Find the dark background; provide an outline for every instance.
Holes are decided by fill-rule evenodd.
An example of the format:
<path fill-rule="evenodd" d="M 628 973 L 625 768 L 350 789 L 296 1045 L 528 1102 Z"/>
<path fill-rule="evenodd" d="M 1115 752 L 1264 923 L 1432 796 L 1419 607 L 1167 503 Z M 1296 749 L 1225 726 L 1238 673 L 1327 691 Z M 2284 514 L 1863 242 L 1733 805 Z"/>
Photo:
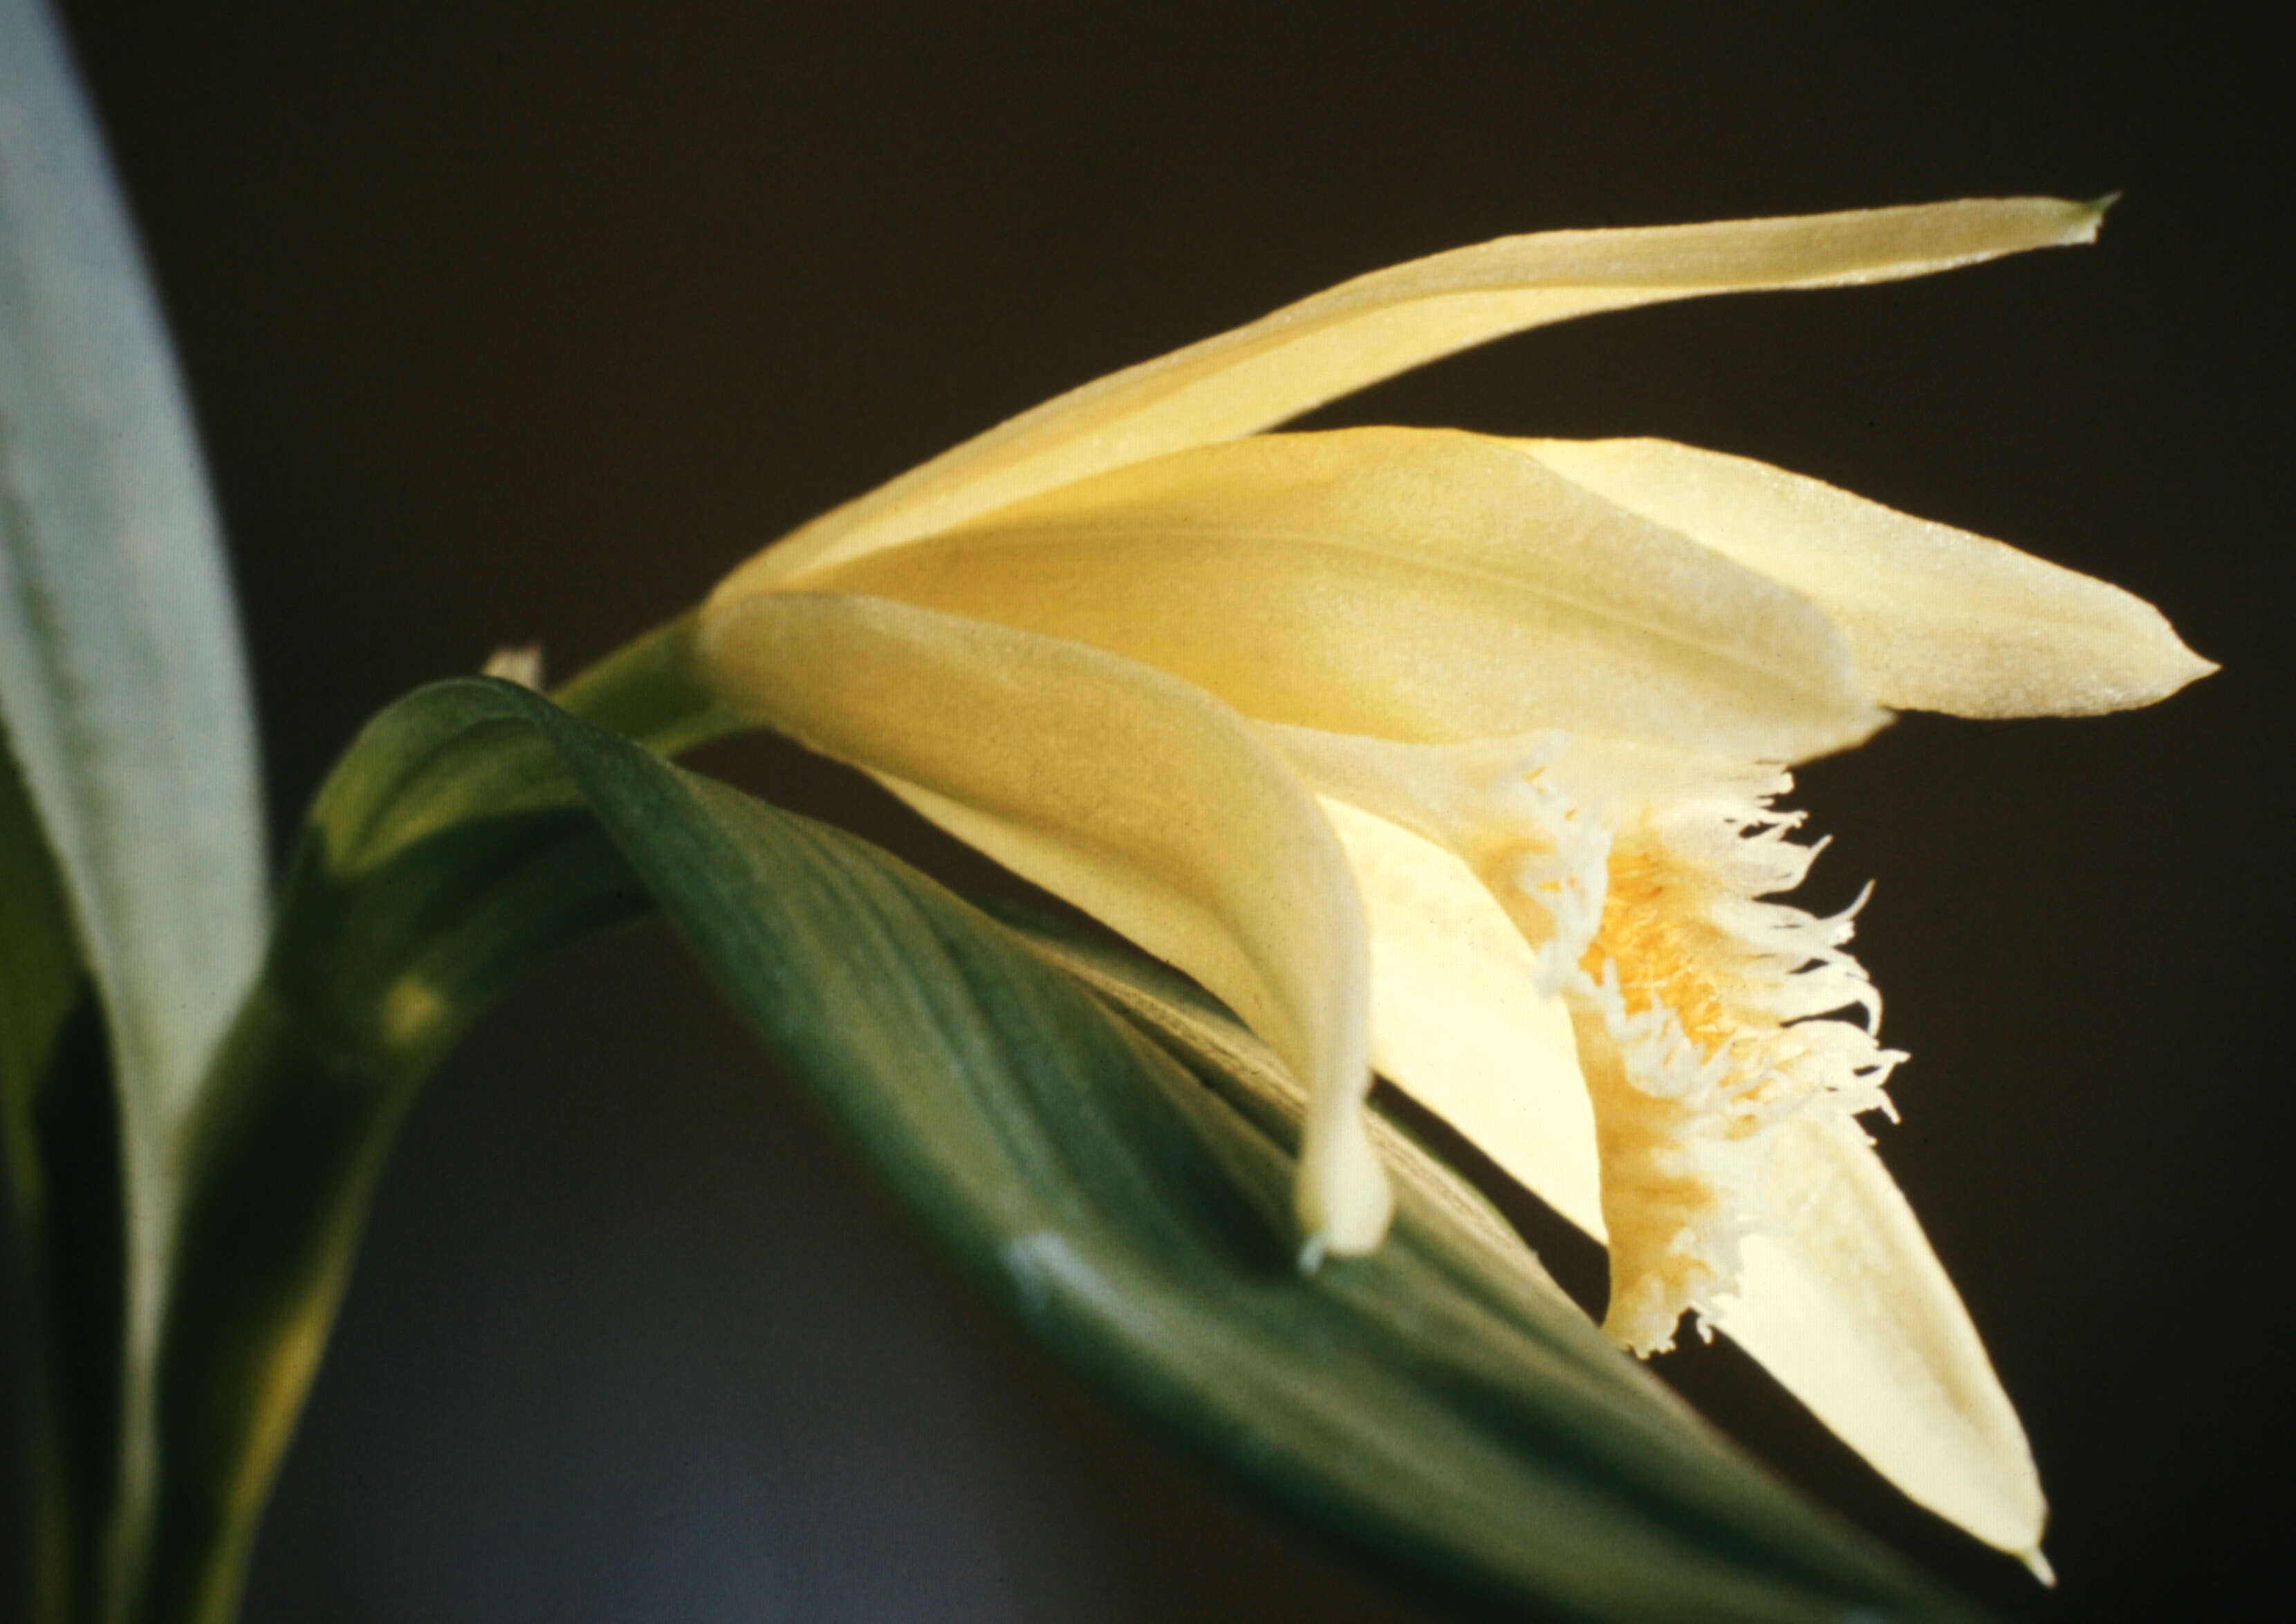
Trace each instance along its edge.
<path fill-rule="evenodd" d="M 1825 906 L 1878 877 L 1860 946 L 1888 999 L 1906 1124 L 1883 1140 L 2020 1404 L 2054 1502 L 2057 1595 L 1898 1499 L 1726 1349 L 1693 1349 L 1660 1366 L 1753 1448 L 1923 1562 L 2031 1619 L 2288 1617 L 2288 1327 L 2287 800 L 2264 785 L 2287 736 L 2285 65 L 2207 7 L 1464 6 L 603 4 L 257 5 L 91 0 L 69 10 L 182 348 L 234 545 L 283 830 L 360 719 L 406 688 L 532 637 L 563 673 L 689 603 L 750 550 L 816 512 L 1052 393 L 1383 263 L 1516 230 L 1682 221 L 2012 193 L 2127 193 L 2097 245 L 1876 290 L 1701 301 L 1547 330 L 1426 371 L 1318 416 L 1565 435 L 1654 433 L 1772 460 L 2113 579 L 2157 602 L 2224 673 L 2156 710 L 2085 723 L 1904 722 L 1862 752 L 1806 771 L 1801 800 L 1837 841 L 1814 887 Z M 487 1021 L 414 1113 L 257 1557 L 247 1620 L 1394 1620 L 1437 1617 L 1173 1461 L 975 1301 L 761 1061 L 673 944 L 648 931 L 586 950 Z M 752 744 L 707 764 L 804 806 L 844 808 L 914 854 L 947 855 L 834 773 Z M 1562 1271 L 1586 1279 L 1593 1251 L 1539 1235 Z"/>

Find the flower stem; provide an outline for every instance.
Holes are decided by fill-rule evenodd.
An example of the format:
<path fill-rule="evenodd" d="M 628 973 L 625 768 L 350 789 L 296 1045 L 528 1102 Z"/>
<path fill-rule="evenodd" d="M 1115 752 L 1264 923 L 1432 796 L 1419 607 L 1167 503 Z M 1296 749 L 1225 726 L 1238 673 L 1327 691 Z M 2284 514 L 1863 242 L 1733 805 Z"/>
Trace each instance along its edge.
<path fill-rule="evenodd" d="M 752 725 L 721 706 L 701 677 L 696 655 L 700 616 L 691 611 L 629 642 L 561 686 L 548 697 L 572 715 L 626 735 L 668 757 Z"/>

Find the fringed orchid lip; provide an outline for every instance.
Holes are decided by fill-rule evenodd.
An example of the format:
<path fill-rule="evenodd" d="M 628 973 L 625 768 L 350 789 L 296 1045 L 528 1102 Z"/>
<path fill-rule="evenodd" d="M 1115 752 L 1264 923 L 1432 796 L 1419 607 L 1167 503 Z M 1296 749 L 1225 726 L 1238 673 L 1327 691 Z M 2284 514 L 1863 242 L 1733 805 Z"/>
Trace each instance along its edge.
<path fill-rule="evenodd" d="M 1790 764 L 1860 743 L 1903 707 L 1980 717 L 2092 713 L 2154 701 L 2209 670 L 2148 604 L 2099 581 L 1745 459 L 1649 440 L 1562 443 L 1397 428 L 1269 435 L 1282 419 L 1425 360 L 1543 322 L 1706 292 L 1875 282 L 2093 237 L 2102 206 L 2015 198 L 1790 219 L 1513 238 L 1384 270 L 1047 403 L 822 518 L 734 571 L 704 606 L 698 647 L 722 702 L 873 774 L 925 816 L 1196 977 L 1259 1030 L 1310 1095 L 1297 1201 L 1307 1261 L 1376 1246 L 1390 1203 L 1362 1111 L 1374 1063 L 1611 1250 L 1611 1333 L 1642 1352 L 1669 1345 L 1685 1311 L 1740 1341 L 1841 1436 L 1918 1501 L 2037 1564 L 2046 1508 L 2023 1435 L 1953 1288 L 1857 1122 L 1902 1056 L 1878 1043 L 1879 997 L 1846 949 L 1854 910 L 1818 918 L 1783 902 L 1815 856 L 1775 805 Z"/>
<path fill-rule="evenodd" d="M 1640 1353 L 1668 1346 L 1685 1310 L 1742 1343 L 1827 1424 L 1913 1497 L 2000 1547 L 2036 1560 L 2046 1509 L 2023 1434 L 1957 1296 L 1854 1117 L 1889 1105 L 1882 1086 L 1904 1056 L 1876 1041 L 1881 998 L 1845 948 L 1857 905 L 1824 918 L 1773 899 L 1799 884 L 1819 848 L 1788 838 L 1801 820 L 1773 805 L 1791 783 L 1784 771 L 1561 734 L 1431 746 L 1262 727 L 1323 800 L 1354 865 L 1373 930 L 1374 1059 L 1382 1070 L 1611 1251 L 1611 1295 L 1604 1329 Z"/>
<path fill-rule="evenodd" d="M 1533 985 L 1570 1011 L 1577 1060 L 1593 1105 L 1602 1223 L 1612 1256 L 1609 1332 L 1640 1354 L 1670 1347 L 1679 1316 L 1693 1309 L 1710 1321 L 1736 1291 L 1743 1239 L 1772 1222 L 1762 1184 L 1771 1141 L 1784 1122 L 1807 1112 L 1834 1120 L 1887 1105 L 1881 1086 L 1902 1055 L 1878 1046 L 1879 996 L 1844 947 L 1857 905 L 1824 919 L 1768 898 L 1799 886 L 1818 849 L 1786 839 L 1801 819 L 1771 804 L 1791 783 L 1784 772 L 1557 734 L 1452 746 L 1408 744 L 1273 726 L 1263 729 L 1317 792 L 1394 823 L 1457 854 L 1534 953 Z"/>

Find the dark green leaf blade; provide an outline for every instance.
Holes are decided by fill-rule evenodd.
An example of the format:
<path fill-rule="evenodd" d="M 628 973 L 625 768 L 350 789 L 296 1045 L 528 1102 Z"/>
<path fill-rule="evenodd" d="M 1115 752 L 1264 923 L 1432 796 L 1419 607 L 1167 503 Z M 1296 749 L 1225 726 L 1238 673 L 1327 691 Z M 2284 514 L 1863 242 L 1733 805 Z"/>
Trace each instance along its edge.
<path fill-rule="evenodd" d="M 1107 1012 L 983 917 L 878 854 L 700 780 L 681 780 L 691 809 L 603 753 L 582 775 L 594 805 L 733 998 L 937 1234 L 1041 1334 L 1196 1448 L 1312 1518 L 1456 1590 L 1594 1620 L 1836 1619 L 1857 1603 L 1940 1618 L 1956 1610 L 1733 1451 L 1608 1343 L 1560 1293 L 1414 1180 L 1391 1242 L 1377 1255 L 1298 1275 L 1289 1202 L 1292 1147 L 1270 1136 L 1157 1048 L 1109 1027 Z"/>
<path fill-rule="evenodd" d="M 767 1044 L 937 1238 L 1048 1343 L 1199 1453 L 1349 1545 L 1457 1596 L 1578 1620 L 1839 1620 L 1852 1615 L 1948 1620 L 1970 1613 L 1746 1461 L 1599 1335 L 1515 1243 L 1423 1165 L 1403 1162 L 1398 1226 L 1379 1254 L 1298 1274 L 1289 1198 L 1297 1121 L 1216 1009 L 1180 1006 L 1170 985 L 1113 964 L 1004 927 L 867 844 L 691 774 L 510 685 L 472 679 L 425 689 L 378 718 L 336 773 L 290 882 L 280 943 L 242 1038 L 254 1062 L 219 1073 L 215 1114 L 203 1119 L 166 1384 L 168 1453 L 234 1488 L 212 1502 L 220 1516 L 259 1492 L 347 1266 L 350 1235 L 398 1107 L 319 1111 L 333 1148 L 309 1140 L 310 1101 L 404 1099 L 433 1054 L 518 965 L 650 892 Z M 296 1234 L 259 1255 L 250 1286 L 250 1234 Z M 275 1176 L 288 1160 L 324 1169 L 299 1185 Z M 340 978 L 304 972 L 358 947 Z"/>
<path fill-rule="evenodd" d="M 1859 1601 L 1944 1617 L 1954 1607 L 1740 1456 L 1608 1343 L 1528 1261 L 1458 1216 L 1459 1206 L 1413 1178 L 1395 1239 L 1375 1257 L 1297 1275 L 1289 1200 L 1292 1150 L 1120 1022 L 1021 940 L 873 849 L 675 769 L 536 706 L 596 812 L 734 1000 L 933 1231 L 1043 1334 L 1197 1447 L 1301 1511 L 1457 1587 L 1591 1619 L 1831 1619 Z"/>

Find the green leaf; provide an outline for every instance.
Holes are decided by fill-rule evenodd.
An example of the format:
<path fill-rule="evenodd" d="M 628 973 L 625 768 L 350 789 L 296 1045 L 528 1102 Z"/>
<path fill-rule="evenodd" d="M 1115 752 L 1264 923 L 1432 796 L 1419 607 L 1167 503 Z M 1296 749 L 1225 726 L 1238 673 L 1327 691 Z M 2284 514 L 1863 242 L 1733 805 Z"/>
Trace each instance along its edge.
<path fill-rule="evenodd" d="M 371 722 L 322 788 L 287 874 L 277 928 L 258 982 L 228 1036 L 189 1123 L 184 1205 L 159 1374 L 162 1501 L 152 1561 L 132 1617 L 153 1624 L 223 1624 L 230 1619 L 265 1497 L 326 1341 L 375 1179 L 405 1112 L 435 1062 L 479 1013 L 536 964 L 586 935 L 649 911 L 648 898 L 586 806 L 558 753 L 529 714 L 544 702 L 503 684 L 476 680 L 426 690 Z"/>
<path fill-rule="evenodd" d="M 281 942 L 198 1127 L 192 1216 L 168 1355 L 168 1457 L 231 1488 L 214 1505 L 250 1517 L 335 1298 L 380 1149 L 424 1064 L 511 973 L 556 941 L 635 906 L 632 875 L 668 913 L 771 1050 L 963 1266 L 1066 1357 L 1204 1456 L 1360 1551 L 1457 1595 L 1587 1620 L 1838 1620 L 1860 1603 L 1904 1618 L 1968 1616 L 1862 1538 L 1812 1508 L 1723 1441 L 1596 1333 L 1515 1241 L 1430 1161 L 1398 1153 L 1402 1212 L 1382 1251 L 1299 1275 L 1290 1212 L 1297 1093 L 1218 1008 L 1122 949 L 1004 926 L 853 837 L 746 798 L 505 685 L 472 679 L 423 690 L 373 723 L 331 781 L 289 883 Z"/>
<path fill-rule="evenodd" d="M 57 29 L 36 0 L 0 0 L 0 726 L 11 750 L 11 863 L 36 849 L 49 885 L 34 909 L 46 923 L 9 926 L 10 974 L 29 974 L 1 1060 L 23 1240 L 53 1363 L 55 1448 L 76 1472 L 68 1529 L 45 1528 L 44 1549 L 70 1549 L 76 1595 L 43 1605 L 100 1613 L 96 1588 L 137 1569 L 157 1467 L 148 1412 L 184 1115 L 201 1072 L 259 959 L 265 914 L 262 839 L 251 714 L 227 581 L 187 408 L 131 233 Z M 23 972 L 13 957 L 41 932 L 74 945 L 65 992 L 56 966 Z M 72 1034 L 64 1070 L 49 1064 L 56 1033 Z M 63 1024 L 41 1036 L 61 997 L 70 1008 Z M 81 1345 L 104 1325 L 108 1347 Z"/>

